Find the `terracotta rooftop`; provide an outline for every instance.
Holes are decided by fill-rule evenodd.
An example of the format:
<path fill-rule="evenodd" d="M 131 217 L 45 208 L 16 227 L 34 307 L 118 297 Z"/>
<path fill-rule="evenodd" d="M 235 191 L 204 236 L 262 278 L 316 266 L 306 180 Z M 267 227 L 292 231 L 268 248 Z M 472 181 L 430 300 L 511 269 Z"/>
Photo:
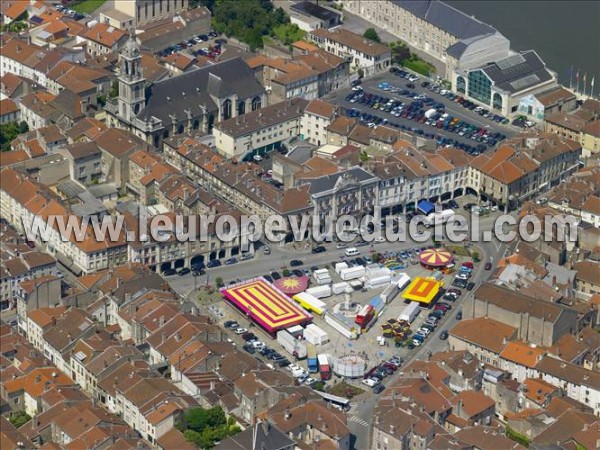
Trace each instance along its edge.
<path fill-rule="evenodd" d="M 494 320 L 482 317 L 478 318 L 463 320 L 457 323 L 450 331 L 450 335 L 474 345 L 498 354 L 506 347 L 505 340 L 511 340 L 516 334 L 517 329 Z M 482 334 L 482 330 L 487 331 Z"/>
<path fill-rule="evenodd" d="M 310 34 L 319 38 L 328 39 L 370 56 L 379 56 L 391 51 L 389 47 L 371 40 L 363 38 L 363 37 L 344 28 L 340 27 L 330 30 L 319 28 L 311 31 Z"/>
<path fill-rule="evenodd" d="M 106 47 L 112 48 L 115 44 L 126 36 L 126 32 L 117 28 L 108 25 L 103 23 L 98 23 L 90 28 L 84 37 Z"/>
<path fill-rule="evenodd" d="M 577 279 L 581 280 L 596 286 L 600 285 L 600 264 L 596 263 L 596 262 L 584 260 L 578 262 L 573 265 L 573 270 L 577 271 Z"/>
<path fill-rule="evenodd" d="M 544 349 L 519 341 L 514 341 L 507 344 L 500 354 L 500 357 L 507 360 L 532 369 L 541 359 L 546 353 Z"/>

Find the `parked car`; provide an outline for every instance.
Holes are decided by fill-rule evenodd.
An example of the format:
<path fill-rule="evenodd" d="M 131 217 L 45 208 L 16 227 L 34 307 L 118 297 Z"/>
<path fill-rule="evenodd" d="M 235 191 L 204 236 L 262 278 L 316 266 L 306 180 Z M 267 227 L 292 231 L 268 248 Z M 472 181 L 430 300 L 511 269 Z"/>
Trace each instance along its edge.
<path fill-rule="evenodd" d="M 367 378 L 362 380 L 363 384 L 364 384 L 370 387 L 373 387 L 379 384 L 379 380 L 377 380 L 373 378 Z"/>
<path fill-rule="evenodd" d="M 290 262 L 290 266 L 295 267 L 300 266 L 304 264 L 303 261 L 299 260 L 293 260 Z"/>
<path fill-rule="evenodd" d="M 440 337 L 441 340 L 445 340 L 447 339 L 449 335 L 448 331 L 445 330 L 441 332 L 439 337 Z"/>
<path fill-rule="evenodd" d="M 247 329 L 246 329 L 242 327 L 239 327 L 234 330 L 235 334 L 240 335 L 242 335 L 247 332 Z"/>
<path fill-rule="evenodd" d="M 486 262 L 485 266 L 485 270 L 489 271 L 490 270 L 492 269 L 492 263 L 490 262 Z"/>
<path fill-rule="evenodd" d="M 229 320 L 224 323 L 224 327 L 228 329 L 235 329 L 239 327 L 239 323 L 233 320 Z"/>
<path fill-rule="evenodd" d="M 177 273 L 176 269 L 166 269 L 168 270 L 164 270 L 163 273 L 164 276 L 172 276 L 177 274 Z"/>
<path fill-rule="evenodd" d="M 256 350 L 251 344 L 245 344 L 243 347 L 243 349 L 247 352 L 251 354 L 253 354 L 257 351 Z"/>
<path fill-rule="evenodd" d="M 253 333 L 249 332 L 246 332 L 242 334 L 242 339 L 246 341 L 247 342 L 249 342 L 257 339 L 257 338 Z"/>
<path fill-rule="evenodd" d="M 472 291 L 474 289 L 475 285 L 475 283 L 474 282 L 470 282 L 465 286 L 467 287 L 465 287 L 467 291 Z"/>
<path fill-rule="evenodd" d="M 233 257 L 231 257 L 225 261 L 225 265 L 232 265 L 237 263 L 238 262 L 237 258 Z"/>
<path fill-rule="evenodd" d="M 374 386 L 373 387 L 373 393 L 378 394 L 379 394 L 385 390 L 385 386 L 383 384 L 379 383 L 378 383 Z"/>
<path fill-rule="evenodd" d="M 221 266 L 222 264 L 220 260 L 211 260 L 213 261 L 209 261 L 207 265 L 207 268 L 213 268 Z"/>
<path fill-rule="evenodd" d="M 456 315 L 456 320 L 462 320 L 463 315 L 462 312 L 463 311 L 459 311 Z"/>

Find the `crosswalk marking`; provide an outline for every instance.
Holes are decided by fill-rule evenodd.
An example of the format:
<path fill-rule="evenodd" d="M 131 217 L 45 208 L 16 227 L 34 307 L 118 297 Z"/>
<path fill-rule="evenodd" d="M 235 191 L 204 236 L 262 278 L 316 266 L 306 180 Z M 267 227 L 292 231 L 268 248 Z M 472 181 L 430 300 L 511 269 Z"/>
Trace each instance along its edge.
<path fill-rule="evenodd" d="M 367 427 L 369 426 L 368 422 L 362 419 L 357 416 L 349 416 L 351 417 L 347 420 L 355 422 L 362 426 Z"/>

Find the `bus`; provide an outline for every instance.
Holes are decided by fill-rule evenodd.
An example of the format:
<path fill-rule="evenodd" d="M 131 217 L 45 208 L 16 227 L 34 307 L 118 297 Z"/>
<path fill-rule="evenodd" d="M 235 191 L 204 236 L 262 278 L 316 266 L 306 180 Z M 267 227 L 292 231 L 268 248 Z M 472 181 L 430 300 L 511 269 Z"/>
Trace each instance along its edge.
<path fill-rule="evenodd" d="M 319 391 L 313 391 L 315 392 L 323 397 L 324 400 L 340 410 L 345 411 L 349 411 L 351 407 L 350 402 L 348 399 L 323 392 Z"/>

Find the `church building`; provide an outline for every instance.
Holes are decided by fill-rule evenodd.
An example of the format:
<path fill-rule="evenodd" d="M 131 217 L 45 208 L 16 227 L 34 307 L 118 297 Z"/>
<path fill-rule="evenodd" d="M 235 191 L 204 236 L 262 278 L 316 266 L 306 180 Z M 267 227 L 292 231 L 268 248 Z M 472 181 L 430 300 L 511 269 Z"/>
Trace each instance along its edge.
<path fill-rule="evenodd" d="M 266 106 L 266 94 L 264 89 L 255 78 L 253 73 L 241 58 L 236 58 L 205 67 L 151 84 L 146 83 L 141 66 L 141 55 L 135 39 L 129 38 L 119 54 L 118 96 L 106 104 L 107 121 L 108 125 L 128 130 L 155 147 L 160 148 L 163 140 L 173 135 L 194 132 L 210 133 L 214 124 Z"/>

